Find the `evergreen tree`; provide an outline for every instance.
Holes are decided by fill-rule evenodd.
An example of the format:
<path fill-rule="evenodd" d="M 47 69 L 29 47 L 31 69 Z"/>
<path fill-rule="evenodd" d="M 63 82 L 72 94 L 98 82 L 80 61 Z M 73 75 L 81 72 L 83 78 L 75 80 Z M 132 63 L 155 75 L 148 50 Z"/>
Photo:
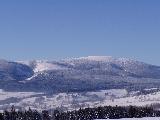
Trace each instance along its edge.
<path fill-rule="evenodd" d="M 42 111 L 43 119 L 44 120 L 50 120 L 50 117 L 48 111 L 44 110 L 46 111 Z"/>

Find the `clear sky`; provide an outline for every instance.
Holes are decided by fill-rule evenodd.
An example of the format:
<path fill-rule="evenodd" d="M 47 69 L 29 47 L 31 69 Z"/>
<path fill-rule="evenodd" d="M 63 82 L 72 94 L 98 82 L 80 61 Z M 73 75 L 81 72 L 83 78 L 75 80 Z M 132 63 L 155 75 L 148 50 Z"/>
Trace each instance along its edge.
<path fill-rule="evenodd" d="M 54 59 L 59 59 L 69 57 L 74 57 L 94 55 L 104 55 L 116 57 L 121 57 L 132 58 L 149 63 L 160 65 L 160 0 L 1 0 L 0 3 L 0 58 L 4 59 L 13 60 L 47 59 L 51 60 Z"/>

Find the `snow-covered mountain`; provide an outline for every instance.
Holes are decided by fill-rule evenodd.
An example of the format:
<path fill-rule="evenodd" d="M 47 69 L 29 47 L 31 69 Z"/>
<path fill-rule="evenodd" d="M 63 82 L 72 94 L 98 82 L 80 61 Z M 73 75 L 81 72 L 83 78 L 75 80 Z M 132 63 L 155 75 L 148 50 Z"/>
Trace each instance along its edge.
<path fill-rule="evenodd" d="M 101 105 L 106 105 L 105 102 L 113 105 L 117 103 L 125 105 L 133 104 L 132 99 L 134 102 L 134 96 L 140 96 L 144 95 L 146 99 L 148 94 L 149 98 L 145 101 L 153 100 L 147 103 L 159 103 L 159 97 L 154 99 L 152 95 L 153 93 L 159 96 L 160 76 L 160 66 L 156 66 L 133 60 L 124 58 L 115 58 L 108 56 L 87 56 L 89 57 L 70 58 L 58 61 L 35 60 L 33 61 L 21 61 L 13 62 L 4 60 L 0 60 L 0 108 L 6 108 L 9 104 L 14 104 L 17 106 L 29 106 L 40 109 L 45 108 L 52 109 L 50 108 L 60 107 L 64 109 L 69 108 L 71 109 L 88 105 L 92 106 Z"/>
<path fill-rule="evenodd" d="M 69 91 L 83 91 L 107 89 L 113 89 L 117 88 L 128 89 L 132 89 L 157 87 L 159 86 L 160 72 L 160 67 L 158 66 L 151 65 L 129 59 L 121 58 L 116 59 L 112 57 L 104 56 L 88 56 L 90 57 L 86 57 L 67 59 L 59 61 L 31 61 L 24 65 L 28 65 L 34 72 L 34 73 L 35 74 L 30 77 L 18 82 L 24 83 L 24 85 L 20 87 L 26 90 L 25 86 L 26 87 L 27 85 L 27 90 L 35 91 L 48 91 L 57 92 L 62 91 L 60 92 Z"/>

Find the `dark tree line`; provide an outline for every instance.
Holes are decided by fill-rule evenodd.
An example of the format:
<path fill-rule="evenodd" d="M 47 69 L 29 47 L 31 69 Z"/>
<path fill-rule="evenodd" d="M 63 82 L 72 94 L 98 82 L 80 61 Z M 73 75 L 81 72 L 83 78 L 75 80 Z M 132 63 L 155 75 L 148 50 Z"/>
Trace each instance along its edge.
<path fill-rule="evenodd" d="M 136 107 L 132 106 L 126 107 L 120 107 L 116 106 L 114 107 L 110 106 L 106 106 L 104 107 L 91 108 L 81 109 L 77 110 L 79 111 L 75 111 L 60 113 L 59 114 L 58 110 L 55 118 L 55 120 L 86 120 L 103 119 L 108 119 L 106 118 L 112 119 L 129 118 L 133 118 L 150 117 L 156 117 L 160 116 L 160 111 L 153 110 L 152 107 Z"/>
<path fill-rule="evenodd" d="M 104 106 L 106 107 L 89 108 L 81 109 L 73 111 L 61 112 L 58 110 L 54 110 L 53 114 L 49 114 L 49 112 L 47 111 L 37 112 L 39 111 L 28 109 L 30 110 L 24 111 L 15 111 L 14 106 L 13 108 L 12 106 L 10 111 L 4 111 L 4 113 L 0 113 L 0 120 L 89 120 L 100 119 L 104 119 L 108 118 L 111 119 L 128 118 L 132 118 L 151 117 L 160 117 L 160 111 L 154 110 L 153 111 L 152 107 L 138 107 L 132 106 L 124 107 L 114 106 L 116 107 L 108 106 Z"/>

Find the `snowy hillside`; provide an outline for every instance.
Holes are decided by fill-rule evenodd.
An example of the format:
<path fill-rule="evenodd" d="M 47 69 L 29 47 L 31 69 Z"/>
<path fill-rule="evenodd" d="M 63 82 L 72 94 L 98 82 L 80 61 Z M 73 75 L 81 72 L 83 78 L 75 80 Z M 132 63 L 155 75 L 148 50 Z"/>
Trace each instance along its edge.
<path fill-rule="evenodd" d="M 70 110 L 77 109 L 81 107 L 94 107 L 102 105 L 124 105 L 122 106 L 131 105 L 140 105 L 160 104 L 160 67 L 129 59 L 123 58 L 115 58 L 108 56 L 87 56 L 89 57 L 72 58 L 56 61 L 37 60 L 31 61 L 21 61 L 15 62 L 0 60 L 0 109 L 4 109 L 13 104 L 18 107 L 22 106 L 25 108 L 29 106 L 36 109 L 44 109 L 46 108 L 51 109 L 59 107 L 65 110 L 69 109 Z"/>
<path fill-rule="evenodd" d="M 34 75 L 30 77 L 25 80 L 20 81 L 21 83 L 25 83 L 24 85 L 20 85 L 24 90 L 25 92 L 27 86 L 27 90 L 35 91 L 33 87 L 31 89 L 30 86 L 36 85 L 36 90 L 39 90 L 40 92 L 47 91 L 57 92 L 58 91 L 64 92 L 65 91 L 85 91 L 107 89 L 128 89 L 151 88 L 155 87 L 157 88 L 160 84 L 160 67 L 147 64 L 129 59 L 123 58 L 118 58 L 118 59 L 108 56 L 88 56 L 90 57 L 73 58 L 57 61 L 40 61 L 20 62 L 28 66 L 33 69 L 34 73 Z M 46 87 L 41 85 L 46 84 Z M 53 91 L 53 87 L 55 88 Z"/>
<path fill-rule="evenodd" d="M 136 106 L 148 106 L 152 104 L 154 107 L 154 105 L 158 107 L 159 104 L 160 106 L 160 94 L 159 90 L 154 91 L 150 90 L 149 91 L 147 90 L 143 92 L 145 93 L 141 93 L 135 92 L 133 95 L 133 92 L 129 92 L 124 89 L 111 89 L 109 90 L 104 90 L 88 92 L 73 92 L 69 93 L 63 92 L 65 93 L 50 94 L 34 92 L 8 92 L 1 90 L 0 93 L 0 110 L 6 109 L 13 105 L 18 108 L 21 107 L 26 109 L 30 108 L 39 110 L 46 109 L 52 109 L 59 108 L 64 111 L 69 110 L 74 110 L 76 109 L 90 107 L 107 106 L 109 105 L 114 106 L 118 105 L 119 106 L 127 106 L 131 105 Z M 154 109 L 158 109 L 160 108 L 156 108 Z"/>

